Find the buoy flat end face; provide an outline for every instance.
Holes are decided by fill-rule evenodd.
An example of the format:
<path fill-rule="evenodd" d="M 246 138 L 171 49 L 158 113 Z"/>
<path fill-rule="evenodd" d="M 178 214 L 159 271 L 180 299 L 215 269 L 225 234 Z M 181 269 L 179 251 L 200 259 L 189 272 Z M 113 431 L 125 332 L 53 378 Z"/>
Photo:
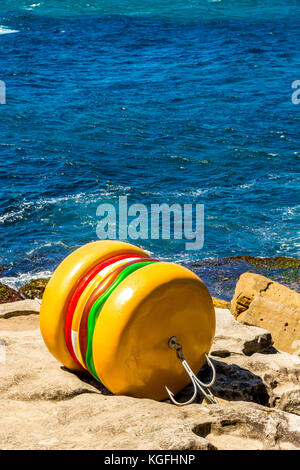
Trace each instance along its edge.
<path fill-rule="evenodd" d="M 106 303 L 96 324 L 93 343 L 93 354 L 96 370 L 104 385 L 112 392 L 118 395 L 122 394 L 135 397 L 162 400 L 168 398 L 165 385 L 176 393 L 189 383 L 189 379 L 174 351 L 168 345 L 170 337 L 176 336 L 184 348 L 185 357 L 193 371 L 199 371 L 205 361 L 205 353 L 209 353 L 215 330 L 215 315 L 211 298 L 204 284 L 192 273 L 182 272 L 178 266 L 173 271 L 173 275 L 165 277 L 162 266 L 157 265 L 141 269 L 126 279 L 123 284 Z M 131 289 L 135 283 L 136 289 L 133 296 L 124 304 L 118 302 L 122 297 L 122 289 Z M 143 284 L 142 275 L 147 276 L 147 283 Z"/>

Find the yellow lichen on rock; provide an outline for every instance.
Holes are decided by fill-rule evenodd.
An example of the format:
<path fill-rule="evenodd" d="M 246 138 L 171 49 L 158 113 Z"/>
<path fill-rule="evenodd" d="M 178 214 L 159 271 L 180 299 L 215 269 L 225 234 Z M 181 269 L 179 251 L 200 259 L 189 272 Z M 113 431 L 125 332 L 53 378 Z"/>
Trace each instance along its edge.
<path fill-rule="evenodd" d="M 214 297 L 212 297 L 213 303 L 215 308 L 224 308 L 229 309 L 230 307 L 230 302 Z"/>

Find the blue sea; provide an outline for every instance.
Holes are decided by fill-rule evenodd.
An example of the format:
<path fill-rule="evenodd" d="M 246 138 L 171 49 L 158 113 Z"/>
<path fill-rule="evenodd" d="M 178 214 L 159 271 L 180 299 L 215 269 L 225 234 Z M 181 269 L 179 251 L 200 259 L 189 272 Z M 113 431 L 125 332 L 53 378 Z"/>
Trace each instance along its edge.
<path fill-rule="evenodd" d="M 6 104 L 0 105 L 0 258 L 3 282 L 17 285 L 32 277 L 47 276 L 68 253 L 83 244 L 96 239 L 97 207 L 104 202 L 117 203 L 119 196 L 128 196 L 128 203 L 142 203 L 149 207 L 154 203 L 205 204 L 205 238 L 202 250 L 186 251 L 184 240 L 137 240 L 138 244 L 161 258 L 190 264 L 198 260 L 212 260 L 239 255 L 300 257 L 300 106 L 292 103 L 292 83 L 300 78 L 300 0 L 46 0 L 0 0 L 0 79 L 6 84 Z M 215 294 L 221 293 L 211 267 L 208 274 L 202 273 Z"/>

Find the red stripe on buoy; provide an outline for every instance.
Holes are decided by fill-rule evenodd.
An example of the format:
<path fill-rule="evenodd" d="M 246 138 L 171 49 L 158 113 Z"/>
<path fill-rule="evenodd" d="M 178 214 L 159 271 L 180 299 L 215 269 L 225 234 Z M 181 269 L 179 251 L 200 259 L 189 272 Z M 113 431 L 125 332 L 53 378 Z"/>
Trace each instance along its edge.
<path fill-rule="evenodd" d="M 108 266 L 113 263 L 129 257 L 142 258 L 142 255 L 137 255 L 133 253 L 128 253 L 120 255 L 108 259 L 102 262 L 90 270 L 79 282 L 68 304 L 68 306 L 65 321 L 65 341 L 69 352 L 75 362 L 82 367 L 75 354 L 73 350 L 71 335 L 72 323 L 74 312 L 77 304 L 81 295 L 85 289 L 88 285 L 99 272 Z"/>

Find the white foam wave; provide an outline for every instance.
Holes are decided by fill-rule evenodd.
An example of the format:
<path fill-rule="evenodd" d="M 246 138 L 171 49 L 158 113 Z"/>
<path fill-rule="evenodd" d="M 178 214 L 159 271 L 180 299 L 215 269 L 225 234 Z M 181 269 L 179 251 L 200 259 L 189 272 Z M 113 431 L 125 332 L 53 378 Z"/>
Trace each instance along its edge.
<path fill-rule="evenodd" d="M 24 273 L 23 273 L 17 276 L 10 276 L 2 277 L 0 278 L 0 282 L 14 289 L 18 289 L 19 288 L 33 279 L 44 278 L 50 278 L 53 272 L 49 270 L 44 271 Z"/>
<path fill-rule="evenodd" d="M 80 193 L 73 195 L 68 195 L 59 197 L 41 198 L 35 202 L 33 201 L 24 201 L 20 204 L 19 209 L 15 209 L 0 216 L 0 223 L 11 222 L 22 219 L 27 211 L 31 209 L 38 210 L 43 210 L 46 206 L 53 205 L 73 200 L 77 204 L 83 200 L 88 203 L 93 203 L 96 201 L 91 198 L 87 198 L 86 194 L 82 193 Z"/>
<path fill-rule="evenodd" d="M 40 3 L 35 3 L 37 4 L 32 4 L 27 7 L 25 7 L 26 10 L 30 10 L 29 11 L 34 9 L 35 8 L 40 6 Z"/>
<path fill-rule="evenodd" d="M 240 189 L 248 189 L 252 187 L 252 186 L 256 184 L 256 180 L 253 180 L 253 181 L 239 186 Z"/>
<path fill-rule="evenodd" d="M 14 210 L 7 213 L 1 216 L 0 217 L 0 223 L 11 222 L 20 219 L 22 219 L 24 214 L 26 210 L 34 205 L 33 202 L 24 202 L 20 208 L 19 210 Z"/>
<path fill-rule="evenodd" d="M 204 190 L 199 188 L 198 189 L 189 191 L 184 194 L 186 194 L 192 196 L 198 196 L 206 193 L 209 191 L 206 189 Z"/>
<path fill-rule="evenodd" d="M 69 248 L 68 245 L 61 241 L 53 241 L 55 242 L 50 242 L 40 245 L 39 245 L 34 248 L 33 248 L 27 252 L 26 253 L 27 256 L 29 256 L 44 249 L 45 248 L 47 248 L 55 246 L 59 246 L 64 248 L 67 249 Z"/>
<path fill-rule="evenodd" d="M 126 191 L 130 192 L 132 187 L 108 185 L 108 188 L 102 190 L 98 190 L 91 194 L 92 193 L 87 194 L 82 192 L 75 194 L 68 194 L 63 196 L 53 197 L 42 197 L 36 201 L 23 201 L 18 208 L 12 210 L 4 214 L 0 215 L 0 224 L 15 222 L 15 221 L 23 219 L 26 215 L 29 217 L 32 211 L 43 211 L 47 206 L 58 205 L 71 202 L 74 204 L 83 204 L 86 206 L 90 206 L 101 202 L 105 198 L 114 198 L 120 195 L 120 191 Z M 169 192 L 164 194 L 165 197 L 175 196 L 176 197 L 187 196 L 194 197 L 199 196 L 208 192 L 207 188 L 203 190 L 199 188 L 194 190 L 179 192 Z M 164 193 L 157 191 L 142 191 L 140 194 L 150 196 L 160 196 Z M 128 194 L 129 202 L 130 204 L 130 194 Z"/>
<path fill-rule="evenodd" d="M 1 25 L 0 26 L 0 35 L 4 34 L 8 34 L 20 32 L 17 30 L 13 30 L 8 28 L 8 27 Z"/>
<path fill-rule="evenodd" d="M 287 207 L 284 211 L 282 215 L 283 216 L 287 217 L 290 216 L 298 216 L 300 213 L 300 205 L 294 205 L 296 206 Z"/>
<path fill-rule="evenodd" d="M 189 161 L 189 159 L 185 157 L 178 155 L 172 155 L 171 154 L 170 159 L 178 159 L 182 161 Z"/>

